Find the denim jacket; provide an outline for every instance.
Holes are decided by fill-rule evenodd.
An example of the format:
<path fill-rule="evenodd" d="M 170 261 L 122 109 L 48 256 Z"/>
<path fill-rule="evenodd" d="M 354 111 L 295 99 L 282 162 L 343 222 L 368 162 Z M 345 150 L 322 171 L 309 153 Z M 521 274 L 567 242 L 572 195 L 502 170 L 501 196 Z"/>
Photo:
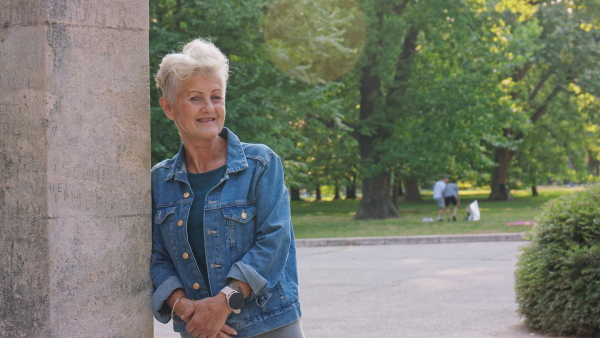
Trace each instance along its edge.
<path fill-rule="evenodd" d="M 284 174 L 281 159 L 266 145 L 241 143 L 237 136 L 224 127 L 220 136 L 227 140 L 226 174 L 217 186 L 210 190 L 204 203 L 204 225 L 209 284 L 203 281 L 187 237 L 187 227 L 189 211 L 194 197 L 187 178 L 183 144 L 175 157 L 163 161 L 152 168 L 152 209 L 153 215 L 152 234 L 153 244 L 150 273 L 153 283 L 152 309 L 157 320 L 165 324 L 170 320 L 171 308 L 164 302 L 175 289 L 182 288 L 189 299 L 201 299 L 216 295 L 226 284 L 227 278 L 232 278 L 248 283 L 252 289 L 252 295 L 245 302 L 240 314 L 230 314 L 226 323 L 238 331 L 238 337 L 247 337 L 275 329 L 298 320 L 301 315 L 298 297 L 298 283 L 295 245 L 290 213 L 288 193 L 284 183 Z M 185 332 L 185 323 L 174 323 L 174 331 Z"/>

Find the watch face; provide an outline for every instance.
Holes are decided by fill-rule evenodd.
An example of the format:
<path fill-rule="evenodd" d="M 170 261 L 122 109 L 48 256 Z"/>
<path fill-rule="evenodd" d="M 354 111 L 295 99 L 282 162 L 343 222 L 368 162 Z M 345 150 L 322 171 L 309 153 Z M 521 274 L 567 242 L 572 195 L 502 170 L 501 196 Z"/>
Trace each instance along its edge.
<path fill-rule="evenodd" d="M 235 292 L 229 296 L 229 305 L 231 308 L 236 310 L 241 309 L 244 303 L 244 298 L 242 294 L 237 292 Z"/>

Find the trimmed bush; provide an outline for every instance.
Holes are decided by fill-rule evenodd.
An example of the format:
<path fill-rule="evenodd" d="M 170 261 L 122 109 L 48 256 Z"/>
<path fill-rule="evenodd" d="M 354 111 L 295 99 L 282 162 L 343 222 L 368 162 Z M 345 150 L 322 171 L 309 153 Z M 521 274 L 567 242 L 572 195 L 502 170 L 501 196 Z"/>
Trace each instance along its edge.
<path fill-rule="evenodd" d="M 516 292 L 519 312 L 524 318 L 525 324 L 531 328 L 553 335 L 578 335 L 588 337 L 600 336 L 600 185 L 594 185 L 585 190 L 550 201 L 544 206 L 530 235 L 531 242 L 524 247 L 518 261 L 516 273 Z"/>

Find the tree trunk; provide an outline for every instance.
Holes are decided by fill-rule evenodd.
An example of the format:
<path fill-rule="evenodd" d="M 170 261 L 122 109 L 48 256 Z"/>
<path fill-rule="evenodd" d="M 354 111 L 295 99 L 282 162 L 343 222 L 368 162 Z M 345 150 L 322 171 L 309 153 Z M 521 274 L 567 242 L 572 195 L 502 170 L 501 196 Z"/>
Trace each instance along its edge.
<path fill-rule="evenodd" d="M 380 162 L 380 158 L 375 150 L 375 144 L 385 142 L 394 131 L 389 128 L 397 119 L 385 114 L 386 107 L 397 107 L 396 102 L 403 102 L 402 98 L 406 95 L 407 84 L 410 77 L 413 64 L 413 57 L 416 52 L 416 43 L 419 32 L 418 28 L 411 26 L 404 38 L 403 51 L 398 56 L 393 88 L 384 96 L 382 92 L 382 80 L 377 72 L 379 67 L 375 53 L 368 53 L 368 64 L 361 69 L 360 88 L 360 103 L 359 118 L 360 122 L 372 126 L 373 130 L 367 134 L 358 133 L 357 138 L 360 150 L 361 160 L 365 163 L 369 163 L 376 167 Z M 363 179 L 362 199 L 354 219 L 383 219 L 400 217 L 400 213 L 392 200 L 391 183 L 391 176 L 389 172 L 372 173 L 369 177 Z M 382 9 L 377 12 L 378 23 L 382 25 L 387 14 Z M 397 13 L 402 13 L 410 1 L 406 0 L 393 10 Z M 375 43 L 385 49 L 385 43 L 382 38 Z"/>
<path fill-rule="evenodd" d="M 345 200 L 352 199 L 357 199 L 356 190 L 357 183 L 356 185 L 357 180 L 357 176 L 356 172 L 352 172 L 349 178 L 349 182 L 346 187 L 346 195 Z"/>
<path fill-rule="evenodd" d="M 316 198 L 314 199 L 317 201 L 321 201 L 322 199 L 321 193 L 320 186 L 318 186 L 315 191 Z"/>
<path fill-rule="evenodd" d="M 402 182 L 396 175 L 394 181 L 394 183 L 392 189 L 392 201 L 394 205 L 398 206 L 399 204 L 399 197 L 403 195 Z"/>
<path fill-rule="evenodd" d="M 511 161 L 515 154 L 515 152 L 505 148 L 497 148 L 495 152 L 495 161 L 497 165 L 494 169 L 492 177 L 491 188 L 491 192 L 488 198 L 489 201 L 507 201 L 511 199 L 510 190 L 507 184 L 508 172 Z"/>
<path fill-rule="evenodd" d="M 290 187 L 290 195 L 291 201 L 302 201 L 302 200 L 300 196 L 300 189 L 296 187 Z"/>
<path fill-rule="evenodd" d="M 353 200 L 357 198 L 356 191 L 356 184 L 348 184 L 350 185 L 346 186 L 346 195 L 345 199 L 348 200 Z"/>
<path fill-rule="evenodd" d="M 397 208 L 392 202 L 391 196 L 390 175 L 386 171 L 379 174 L 363 180 L 363 198 L 362 198 L 357 212 L 355 216 L 355 220 L 377 219 L 400 218 L 400 213 Z M 364 197 L 368 195 L 368 199 Z"/>
<path fill-rule="evenodd" d="M 390 172 L 381 172 L 363 179 L 362 184 L 362 198 L 355 216 L 356 220 L 393 218 L 401 217 L 398 209 L 394 204 L 391 197 Z M 372 73 L 373 66 L 366 66 L 362 69 L 362 73 L 360 91 L 361 95 L 360 108 L 360 120 L 365 121 L 375 113 L 375 104 L 382 93 L 379 92 L 381 83 L 379 78 Z M 380 160 L 374 153 L 374 145 L 375 138 L 380 139 L 386 139 L 383 130 L 378 130 L 378 132 L 370 135 L 358 134 L 357 138 L 359 146 L 361 159 L 365 161 L 371 160 L 373 164 L 377 164 Z"/>
<path fill-rule="evenodd" d="M 338 184 L 336 182 L 335 188 L 335 192 L 333 200 L 339 200 L 341 199 L 340 194 L 340 189 Z"/>
<path fill-rule="evenodd" d="M 535 185 L 533 185 L 531 186 L 532 196 L 539 196 L 537 189 L 537 186 Z"/>
<path fill-rule="evenodd" d="M 597 159 L 596 154 L 595 154 L 590 150 L 588 150 L 588 169 L 592 175 L 596 176 L 596 177 L 600 176 L 600 160 Z"/>
<path fill-rule="evenodd" d="M 418 203 L 422 203 L 423 201 L 419 188 L 418 181 L 414 176 L 412 176 L 403 179 L 405 189 L 404 200 L 408 202 Z"/>

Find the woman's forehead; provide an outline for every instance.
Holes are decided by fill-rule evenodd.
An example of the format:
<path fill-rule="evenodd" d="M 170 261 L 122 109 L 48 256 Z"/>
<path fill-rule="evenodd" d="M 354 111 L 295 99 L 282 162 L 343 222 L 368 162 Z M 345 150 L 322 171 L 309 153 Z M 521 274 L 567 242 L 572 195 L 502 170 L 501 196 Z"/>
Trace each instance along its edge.
<path fill-rule="evenodd" d="M 180 93 L 184 94 L 191 91 L 203 93 L 210 93 L 223 90 L 223 86 L 222 81 L 219 76 L 215 75 L 210 76 L 200 75 L 195 75 L 181 84 L 181 88 Z"/>

